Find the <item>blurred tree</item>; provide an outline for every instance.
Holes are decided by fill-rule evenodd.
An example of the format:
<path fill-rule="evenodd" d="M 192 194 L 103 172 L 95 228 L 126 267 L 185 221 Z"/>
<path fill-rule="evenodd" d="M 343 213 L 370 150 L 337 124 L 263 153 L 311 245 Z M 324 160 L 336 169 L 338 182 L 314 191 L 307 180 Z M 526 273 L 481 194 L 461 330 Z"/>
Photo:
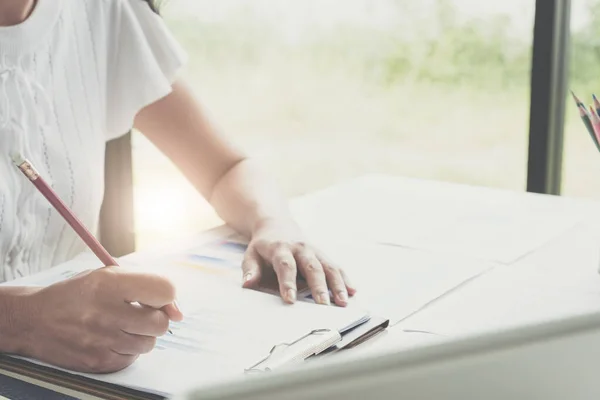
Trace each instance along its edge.
<path fill-rule="evenodd" d="M 572 32 L 571 39 L 571 51 L 570 68 L 571 84 L 575 89 L 580 87 L 589 89 L 592 88 L 600 88 L 600 1 L 596 0 L 588 0 L 587 7 L 589 19 L 585 25 L 576 31 Z"/>

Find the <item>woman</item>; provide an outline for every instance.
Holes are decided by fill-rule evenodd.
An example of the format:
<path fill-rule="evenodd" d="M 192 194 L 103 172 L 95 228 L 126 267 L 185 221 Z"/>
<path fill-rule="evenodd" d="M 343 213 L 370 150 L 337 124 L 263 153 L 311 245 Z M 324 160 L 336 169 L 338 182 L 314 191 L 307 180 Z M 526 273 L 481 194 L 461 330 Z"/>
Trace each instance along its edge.
<path fill-rule="evenodd" d="M 2 0 L 0 8 L 0 282 L 40 271 L 69 260 L 85 250 L 83 243 L 11 163 L 10 154 L 19 153 L 30 159 L 87 227 L 96 228 L 102 198 L 105 142 L 136 127 L 175 163 L 228 224 L 251 239 L 242 268 L 243 286 L 251 288 L 260 283 L 262 266 L 272 266 L 277 274 L 282 298 L 289 303 L 296 301 L 296 277 L 299 273 L 307 280 L 316 301 L 328 305 L 330 289 L 337 304 L 343 306 L 354 292 L 341 270 L 326 262 L 318 252 L 305 243 L 298 226 L 293 222 L 282 198 L 247 156 L 227 142 L 204 117 L 200 104 L 177 74 L 184 61 L 183 53 L 149 3 L 141 0 Z M 121 369 L 154 347 L 155 338 L 165 333 L 170 320 L 181 320 L 182 314 L 173 304 L 175 290 L 169 281 L 154 275 L 129 273 L 117 268 L 104 268 L 43 289 L 19 287 L 0 287 L 0 349 L 79 371 L 105 372 Z M 130 304 L 134 300 L 149 307 L 136 307 Z"/>

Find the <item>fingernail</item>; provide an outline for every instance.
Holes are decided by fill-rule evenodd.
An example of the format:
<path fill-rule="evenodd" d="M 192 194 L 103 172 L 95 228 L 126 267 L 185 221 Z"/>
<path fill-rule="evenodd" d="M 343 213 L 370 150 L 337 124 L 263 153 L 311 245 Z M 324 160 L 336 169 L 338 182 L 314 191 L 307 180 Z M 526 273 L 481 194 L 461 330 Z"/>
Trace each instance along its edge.
<path fill-rule="evenodd" d="M 348 301 L 348 296 L 346 292 L 347 291 L 342 291 L 338 292 L 338 297 L 340 301 L 344 302 L 344 303 Z"/>
<path fill-rule="evenodd" d="M 296 300 L 296 290 L 292 289 L 289 289 L 287 292 L 288 301 L 291 302 L 295 302 Z"/>
<path fill-rule="evenodd" d="M 177 311 L 179 311 L 183 316 L 183 313 L 181 309 L 177 300 L 174 300 L 173 303 L 173 305 Z"/>
<path fill-rule="evenodd" d="M 330 298 L 328 293 L 322 293 L 318 295 L 318 297 L 319 303 L 325 305 L 330 305 Z"/>
<path fill-rule="evenodd" d="M 247 273 L 244 277 L 244 282 L 248 282 L 250 279 L 251 281 L 252 275 L 251 273 Z"/>

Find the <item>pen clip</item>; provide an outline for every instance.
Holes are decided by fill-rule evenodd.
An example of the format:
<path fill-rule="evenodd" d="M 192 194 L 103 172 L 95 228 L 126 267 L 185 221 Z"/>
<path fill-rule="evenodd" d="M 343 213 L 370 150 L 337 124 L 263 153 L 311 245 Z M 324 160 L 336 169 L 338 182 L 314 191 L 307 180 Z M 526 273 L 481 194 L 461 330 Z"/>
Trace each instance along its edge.
<path fill-rule="evenodd" d="M 264 358 L 245 370 L 245 373 L 268 372 L 284 366 L 296 364 L 322 352 L 341 340 L 341 335 L 337 330 L 329 329 L 316 329 L 289 343 L 281 343 L 273 346 L 268 355 Z"/>

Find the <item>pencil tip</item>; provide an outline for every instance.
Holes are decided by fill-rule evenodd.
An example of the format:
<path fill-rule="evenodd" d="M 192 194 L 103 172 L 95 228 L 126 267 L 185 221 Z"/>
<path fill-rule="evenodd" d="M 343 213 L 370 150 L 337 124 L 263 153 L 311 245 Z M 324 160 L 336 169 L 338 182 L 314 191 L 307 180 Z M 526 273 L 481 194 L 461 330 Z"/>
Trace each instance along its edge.
<path fill-rule="evenodd" d="M 598 100 L 595 94 L 592 94 L 592 96 L 594 101 L 598 101 Z"/>
<path fill-rule="evenodd" d="M 11 152 L 11 157 L 14 163 L 18 166 L 24 163 L 25 161 L 24 157 L 19 153 L 17 152 L 13 152 L 12 154 Z"/>

